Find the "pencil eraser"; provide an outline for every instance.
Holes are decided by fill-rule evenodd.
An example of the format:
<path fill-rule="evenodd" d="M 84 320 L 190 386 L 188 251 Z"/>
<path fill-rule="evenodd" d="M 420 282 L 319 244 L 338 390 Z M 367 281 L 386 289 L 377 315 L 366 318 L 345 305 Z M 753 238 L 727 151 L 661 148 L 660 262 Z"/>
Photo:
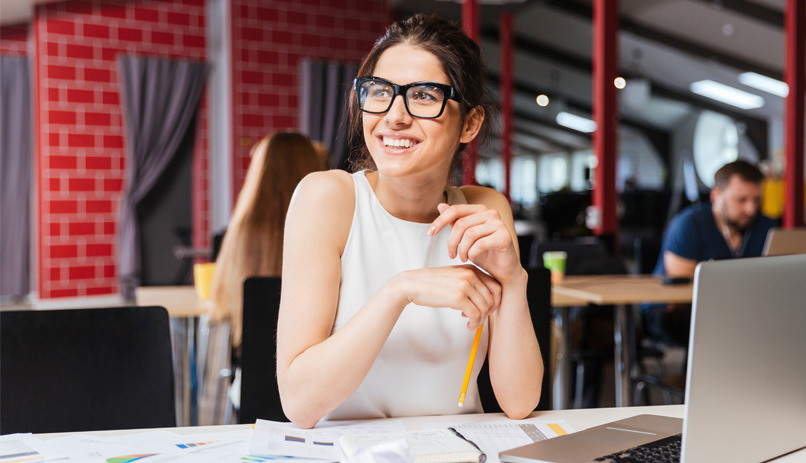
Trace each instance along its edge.
<path fill-rule="evenodd" d="M 458 406 L 461 407 L 463 407 L 463 403 L 462 402 L 458 402 Z"/>

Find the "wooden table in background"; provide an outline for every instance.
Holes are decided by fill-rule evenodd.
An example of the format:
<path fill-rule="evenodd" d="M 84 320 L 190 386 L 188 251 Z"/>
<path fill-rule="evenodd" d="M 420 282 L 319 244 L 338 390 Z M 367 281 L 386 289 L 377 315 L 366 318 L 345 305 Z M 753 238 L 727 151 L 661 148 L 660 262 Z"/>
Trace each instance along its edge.
<path fill-rule="evenodd" d="M 198 424 L 198 386 L 203 379 L 198 365 L 204 365 L 206 350 L 199 352 L 201 358 L 197 358 L 197 321 L 208 312 L 210 306 L 206 302 L 199 300 L 194 286 L 147 286 L 136 288 L 136 301 L 138 306 L 161 306 L 167 309 L 169 316 L 183 329 L 172 329 L 175 337 L 175 380 L 181 393 L 177 399 L 181 405 L 177 411 L 177 421 L 180 426 L 194 426 Z"/>
<path fill-rule="evenodd" d="M 688 303 L 692 302 L 693 283 L 678 285 L 664 285 L 659 278 L 648 275 L 602 275 L 598 276 L 568 276 L 560 283 L 552 286 L 552 293 L 566 297 L 579 298 L 598 305 L 618 305 L 644 303 Z"/>
<path fill-rule="evenodd" d="M 693 284 L 673 285 L 664 285 L 659 278 L 647 275 L 600 275 L 596 276 L 568 276 L 560 283 L 552 284 L 552 300 L 582 300 L 584 305 L 590 304 L 616 306 L 614 325 L 616 381 L 616 406 L 628 406 L 631 394 L 631 380 L 633 372 L 633 356 L 630 351 L 632 328 L 628 314 L 628 305 L 644 303 L 691 303 L 693 295 Z M 560 324 L 563 332 L 563 337 L 557 387 L 555 387 L 554 408 L 568 408 L 568 384 L 570 374 L 568 310 L 566 305 L 552 304 L 562 308 Z"/>
<path fill-rule="evenodd" d="M 199 317 L 207 312 L 210 309 L 206 302 L 199 300 L 194 286 L 148 286 L 136 288 L 136 300 L 138 306 L 162 306 L 167 310 L 171 318 L 178 318 Z"/>

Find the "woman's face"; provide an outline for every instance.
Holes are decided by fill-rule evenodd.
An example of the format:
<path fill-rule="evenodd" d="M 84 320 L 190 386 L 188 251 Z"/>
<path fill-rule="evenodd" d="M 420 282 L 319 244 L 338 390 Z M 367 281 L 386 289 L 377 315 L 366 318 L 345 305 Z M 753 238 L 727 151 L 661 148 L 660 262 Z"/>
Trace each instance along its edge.
<path fill-rule="evenodd" d="M 460 142 L 465 143 L 471 140 L 475 134 L 465 141 L 459 103 L 453 100 L 448 100 L 442 115 L 435 119 L 424 119 L 411 116 L 406 109 L 403 96 L 399 95 L 385 114 L 362 113 L 365 142 L 380 174 L 389 177 L 402 177 L 424 173 L 447 178 L 453 156 Z M 422 81 L 450 84 L 439 60 L 429 52 L 405 44 L 395 46 L 385 51 L 378 60 L 372 75 L 399 85 Z"/>

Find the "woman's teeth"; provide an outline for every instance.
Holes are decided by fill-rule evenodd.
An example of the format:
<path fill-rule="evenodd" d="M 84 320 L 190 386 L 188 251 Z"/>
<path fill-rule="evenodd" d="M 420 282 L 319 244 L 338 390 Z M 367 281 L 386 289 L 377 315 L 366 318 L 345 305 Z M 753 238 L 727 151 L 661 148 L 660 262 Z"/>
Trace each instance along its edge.
<path fill-rule="evenodd" d="M 390 147 L 396 147 L 409 148 L 417 144 L 417 141 L 410 139 L 395 139 L 387 137 L 383 137 L 383 142 L 385 146 Z"/>

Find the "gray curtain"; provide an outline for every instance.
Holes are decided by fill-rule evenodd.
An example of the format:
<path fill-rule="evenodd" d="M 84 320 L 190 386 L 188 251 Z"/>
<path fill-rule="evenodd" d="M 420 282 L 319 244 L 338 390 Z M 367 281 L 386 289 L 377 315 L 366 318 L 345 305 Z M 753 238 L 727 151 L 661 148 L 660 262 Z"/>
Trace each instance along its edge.
<path fill-rule="evenodd" d="M 31 183 L 32 131 L 29 63 L 28 58 L 0 57 L 0 217 L 0 297 L 4 300 L 13 300 L 29 294 L 29 258 Z"/>
<path fill-rule="evenodd" d="M 136 206 L 152 188 L 176 153 L 195 116 L 210 67 L 201 62 L 157 59 L 123 55 L 119 60 L 126 130 L 128 137 L 127 181 L 120 207 L 120 247 L 119 251 L 121 287 L 122 295 L 128 300 L 134 299 L 135 291 L 140 281 L 140 240 Z"/>
<path fill-rule="evenodd" d="M 324 62 L 303 59 L 300 63 L 300 83 L 299 130 L 313 139 L 321 142 L 330 150 L 332 168 L 346 168 L 349 154 L 347 145 L 348 121 L 347 105 L 352 83 L 358 72 L 358 64 L 352 63 Z"/>

